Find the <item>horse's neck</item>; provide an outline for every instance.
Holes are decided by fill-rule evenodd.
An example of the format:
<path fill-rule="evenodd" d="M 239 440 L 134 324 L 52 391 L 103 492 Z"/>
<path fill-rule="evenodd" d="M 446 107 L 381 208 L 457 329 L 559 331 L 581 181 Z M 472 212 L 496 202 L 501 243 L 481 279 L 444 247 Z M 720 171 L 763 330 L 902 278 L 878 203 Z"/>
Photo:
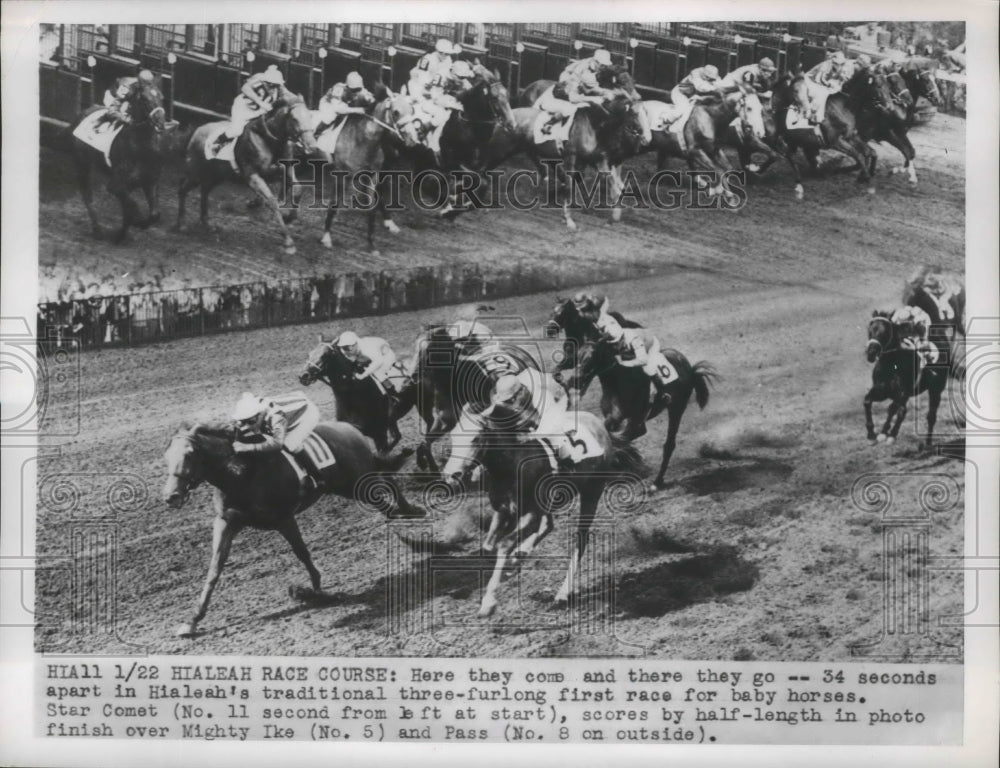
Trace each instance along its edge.
<path fill-rule="evenodd" d="M 204 475 L 207 482 L 225 492 L 239 484 L 241 480 L 231 467 L 230 462 L 233 454 L 228 450 L 228 440 L 220 436 L 199 435 L 196 439 L 195 445 L 204 461 L 205 471 Z"/>

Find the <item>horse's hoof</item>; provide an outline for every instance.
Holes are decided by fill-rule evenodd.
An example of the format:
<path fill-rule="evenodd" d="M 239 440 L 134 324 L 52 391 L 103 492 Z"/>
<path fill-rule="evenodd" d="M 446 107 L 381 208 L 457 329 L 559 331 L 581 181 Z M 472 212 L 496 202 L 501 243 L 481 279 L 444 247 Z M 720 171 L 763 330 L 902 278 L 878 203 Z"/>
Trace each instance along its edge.
<path fill-rule="evenodd" d="M 794 189 L 794 194 L 796 199 L 801 200 L 804 198 L 804 189 L 801 184 L 797 184 Z"/>
<path fill-rule="evenodd" d="M 481 606 L 477 614 L 481 618 L 488 618 L 494 613 L 496 608 L 496 603 L 490 604 L 485 604 Z"/>
<path fill-rule="evenodd" d="M 384 220 L 383 225 L 387 231 L 394 235 L 398 235 L 401 231 L 399 227 L 391 220 Z"/>
<path fill-rule="evenodd" d="M 184 622 L 177 626 L 175 633 L 178 637 L 187 638 L 195 637 L 195 623 Z"/>
<path fill-rule="evenodd" d="M 881 443 L 886 441 L 887 439 L 887 435 L 883 433 L 881 433 L 876 436 L 876 442 Z"/>
<path fill-rule="evenodd" d="M 312 589 L 308 587 L 304 587 L 300 585 L 293 584 L 288 586 L 288 593 L 291 598 L 298 601 L 303 601 L 308 600 L 316 596 L 316 592 Z"/>
<path fill-rule="evenodd" d="M 283 250 L 286 255 L 293 256 L 297 253 L 296 246 L 292 245 L 290 246 L 284 246 Z"/>
<path fill-rule="evenodd" d="M 568 607 L 568 595 L 562 593 L 558 593 L 554 598 L 554 607 L 562 609 Z"/>
<path fill-rule="evenodd" d="M 755 173 L 755 174 L 760 172 L 760 166 L 755 163 L 751 163 L 746 166 L 746 170 L 751 173 Z"/>
<path fill-rule="evenodd" d="M 621 221 L 622 215 L 622 211 L 618 208 L 613 208 L 611 220 L 613 223 L 617 223 Z"/>
<path fill-rule="evenodd" d="M 381 255 L 380 251 L 376 248 L 371 248 L 368 253 L 371 257 L 375 258 L 379 258 Z"/>
<path fill-rule="evenodd" d="M 567 228 L 571 231 L 577 231 L 577 226 L 574 221 L 570 220 L 567 220 L 566 223 Z"/>
<path fill-rule="evenodd" d="M 886 445 L 891 445 L 895 443 L 897 438 L 890 436 L 888 437 L 887 437 L 885 441 Z"/>
<path fill-rule="evenodd" d="M 869 186 L 866 190 L 867 194 L 872 195 L 873 195 L 877 192 L 876 191 L 875 187 L 871 186 Z"/>
<path fill-rule="evenodd" d="M 320 242 L 325 248 L 332 249 L 332 239 L 328 233 L 324 233 L 320 240 Z"/>

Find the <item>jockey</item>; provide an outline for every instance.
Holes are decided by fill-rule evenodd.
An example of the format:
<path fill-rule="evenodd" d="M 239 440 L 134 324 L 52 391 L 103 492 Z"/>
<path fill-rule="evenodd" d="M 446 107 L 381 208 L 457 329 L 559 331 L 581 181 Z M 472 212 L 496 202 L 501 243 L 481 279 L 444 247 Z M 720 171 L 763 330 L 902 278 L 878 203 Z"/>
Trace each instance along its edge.
<path fill-rule="evenodd" d="M 905 306 L 896 310 L 890 319 L 896 328 L 901 347 L 914 349 L 925 364 L 934 364 L 938 358 L 938 351 L 928 338 L 931 325 L 931 320 L 925 311 L 917 307 Z"/>
<path fill-rule="evenodd" d="M 449 95 L 456 96 L 473 87 L 473 80 L 476 76 L 470 64 L 464 60 L 457 60 L 452 65 L 449 71 L 441 76 L 442 79 L 441 86 L 444 92 Z"/>
<path fill-rule="evenodd" d="M 551 125 L 569 119 L 575 112 L 579 105 L 588 103 L 601 104 L 611 96 L 611 91 L 600 86 L 597 75 L 603 68 L 613 66 L 610 52 L 603 48 L 598 48 L 590 57 L 571 62 L 560 75 L 557 83 L 539 98 L 536 106 L 548 115 L 547 124 Z"/>
<path fill-rule="evenodd" d="M 624 329 L 612 315 L 605 313 L 599 319 L 597 325 L 609 341 L 618 364 L 626 368 L 641 367 L 655 387 L 658 399 L 667 405 L 671 401 L 670 395 L 666 391 L 666 387 L 669 382 L 670 370 L 669 364 L 661 351 L 659 339 L 646 329 L 638 328 Z"/>
<path fill-rule="evenodd" d="M 696 97 L 721 93 L 721 83 L 719 70 L 715 65 L 709 64 L 693 70 L 679 83 L 671 91 L 671 102 L 678 107 L 687 108 L 692 104 L 692 99 Z"/>
<path fill-rule="evenodd" d="M 796 105 L 801 114 L 805 115 L 810 122 L 819 123 L 819 97 L 825 97 L 840 90 L 853 73 L 852 68 L 842 51 L 836 51 L 832 56 L 809 71 L 805 77 L 805 95 L 800 90 L 796 100 Z M 803 96 L 807 102 L 803 102 Z"/>
<path fill-rule="evenodd" d="M 447 329 L 449 336 L 461 345 L 461 351 L 463 355 L 471 355 L 481 350 L 495 340 L 492 331 L 477 318 L 481 309 L 485 308 L 478 305 L 467 305 L 458 311 L 455 321 L 449 325 Z"/>
<path fill-rule="evenodd" d="M 571 466 L 569 437 L 567 431 L 568 399 L 565 392 L 550 375 L 528 367 L 516 375 L 511 373 L 500 376 L 493 387 L 489 405 L 476 415 L 468 405 L 463 408 L 456 426 L 450 433 L 452 453 L 443 471 L 446 476 L 454 475 L 473 458 L 474 442 L 477 435 L 485 429 L 501 430 L 505 433 L 520 433 L 535 434 L 551 446 L 561 467 Z"/>
<path fill-rule="evenodd" d="M 729 72 L 720 82 L 720 86 L 727 90 L 738 90 L 742 84 L 749 84 L 759 94 L 769 94 L 773 87 L 776 77 L 777 71 L 773 60 L 768 57 L 764 57 L 758 62 L 739 67 Z"/>
<path fill-rule="evenodd" d="M 250 76 L 242 87 L 240 92 L 234 100 L 229 125 L 216 141 L 213 149 L 217 152 L 226 141 L 239 138 L 248 122 L 258 116 L 269 114 L 284 92 L 284 77 L 276 65 L 271 65 L 264 71 Z"/>
<path fill-rule="evenodd" d="M 316 489 L 322 486 L 321 474 L 303 448 L 306 439 L 320 422 L 320 412 L 314 403 L 299 392 L 295 392 L 270 398 L 259 397 L 245 391 L 233 410 L 232 417 L 237 434 L 232 449 L 237 453 L 268 453 L 286 450 L 294 455 L 306 469 Z"/>
<path fill-rule="evenodd" d="M 316 128 L 315 134 L 319 134 L 328 128 L 341 117 L 350 114 L 364 114 L 370 106 L 375 103 L 375 97 L 365 88 L 361 75 L 355 71 L 351 71 L 343 83 L 337 83 L 328 90 L 320 100 L 318 106 L 320 121 Z"/>
<path fill-rule="evenodd" d="M 103 104 L 107 109 L 105 113 L 98 118 L 94 124 L 94 131 L 98 130 L 106 123 L 110 125 L 116 122 L 125 123 L 130 122 L 129 111 L 129 99 L 139 81 L 137 77 L 121 77 L 116 80 L 114 88 L 106 91 L 103 100 Z"/>
<path fill-rule="evenodd" d="M 359 381 L 371 377 L 380 385 L 390 399 L 396 399 L 409 377 L 397 360 L 395 353 L 385 339 L 373 336 L 359 337 L 353 331 L 345 331 L 337 338 L 336 345 L 344 356 L 353 363 L 358 370 L 354 377 Z"/>
<path fill-rule="evenodd" d="M 923 288 L 937 303 L 942 320 L 953 320 L 955 313 L 950 300 L 962 291 L 962 287 L 937 269 L 929 269 L 923 279 Z"/>
<path fill-rule="evenodd" d="M 455 51 L 454 45 L 447 39 L 441 38 L 435 43 L 435 50 L 424 55 L 410 71 L 410 78 L 408 86 L 408 94 L 412 97 L 424 96 L 433 79 L 440 75 L 446 75 L 450 72 L 453 62 L 452 56 Z"/>
<path fill-rule="evenodd" d="M 869 55 L 862 53 L 857 56 L 851 63 L 854 66 L 846 80 L 859 73 L 872 73 L 874 69 L 873 61 Z"/>

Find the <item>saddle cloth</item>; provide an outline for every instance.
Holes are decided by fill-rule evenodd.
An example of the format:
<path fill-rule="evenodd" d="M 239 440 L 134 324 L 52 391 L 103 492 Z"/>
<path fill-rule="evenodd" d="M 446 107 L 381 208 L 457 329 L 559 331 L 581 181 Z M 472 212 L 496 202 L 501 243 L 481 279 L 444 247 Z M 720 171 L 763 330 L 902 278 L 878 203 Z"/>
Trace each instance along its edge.
<path fill-rule="evenodd" d="M 554 114 L 542 111 L 536 119 L 533 128 L 534 140 L 535 144 L 543 144 L 549 141 L 567 142 L 575 113 L 565 118 L 560 118 L 553 122 Z"/>
<path fill-rule="evenodd" d="M 690 104 L 686 107 L 682 107 L 669 103 L 651 100 L 642 102 L 652 131 L 670 131 L 679 135 L 683 135 L 683 129 L 693 109 L 694 103 Z"/>
<path fill-rule="evenodd" d="M 805 79 L 806 85 L 810 103 L 815 107 L 818 123 L 822 123 L 825 118 L 825 108 L 827 100 L 833 91 L 807 78 Z M 806 116 L 801 114 L 797 106 L 793 105 L 788 108 L 786 116 L 786 127 L 791 130 L 802 129 L 812 129 L 819 134 L 819 127 L 809 122 Z"/>
<path fill-rule="evenodd" d="M 318 134 L 316 136 L 317 145 L 319 149 L 324 151 L 332 156 L 335 151 L 337 141 L 342 130 L 347 121 L 347 116 L 341 116 L 337 121 Z M 318 111 L 313 111 L 313 129 L 317 128 L 322 121 Z"/>
<path fill-rule="evenodd" d="M 673 365 L 662 353 L 658 353 L 650 359 L 646 372 L 649 376 L 654 373 L 658 374 L 664 384 L 669 384 L 680 377 Z"/>
<path fill-rule="evenodd" d="M 217 139 L 229 128 L 229 122 L 219 123 L 217 128 L 213 129 L 209 134 L 205 143 L 205 157 L 209 160 L 218 160 L 230 163 L 233 169 L 238 171 L 234 151 L 237 140 L 227 138 L 221 147 L 216 152 L 214 149 Z"/>
<path fill-rule="evenodd" d="M 316 474 L 318 480 L 323 470 L 336 464 L 335 456 L 327 443 L 320 437 L 313 432 L 308 435 L 300 449 L 294 453 L 287 450 L 282 450 L 282 454 L 289 463 L 295 472 L 299 482 L 299 496 L 303 501 L 309 495 L 310 487 L 309 478 Z M 311 469 L 303 466 L 306 462 L 311 465 Z"/>
<path fill-rule="evenodd" d="M 96 123 L 108 113 L 107 108 L 100 108 L 83 118 L 73 131 L 73 136 L 88 145 L 103 153 L 107 165 L 111 167 L 110 154 L 110 149 L 115 139 L 124 126 L 120 123 L 103 122 L 99 127 Z"/>
<path fill-rule="evenodd" d="M 567 412 L 559 421 L 557 429 L 540 427 L 535 434 L 546 449 L 552 469 L 557 471 L 560 466 L 559 458 L 575 464 L 603 455 L 603 449 L 596 437 L 588 427 L 579 421 L 575 412 Z"/>

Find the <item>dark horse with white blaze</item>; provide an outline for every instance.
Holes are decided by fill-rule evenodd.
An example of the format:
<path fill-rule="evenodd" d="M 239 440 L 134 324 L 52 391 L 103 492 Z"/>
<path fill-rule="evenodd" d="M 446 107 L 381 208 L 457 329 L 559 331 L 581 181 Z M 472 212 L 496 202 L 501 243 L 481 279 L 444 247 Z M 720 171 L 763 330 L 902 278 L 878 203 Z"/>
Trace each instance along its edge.
<path fill-rule="evenodd" d="M 235 140 L 234 153 L 237 171 L 229 161 L 206 158 L 206 145 L 224 123 L 207 123 L 195 131 L 189 142 L 178 192 L 178 229 L 183 225 L 187 193 L 200 185 L 201 199 L 201 225 L 208 227 L 208 202 L 210 190 L 224 181 L 243 180 L 269 206 L 275 216 L 283 234 L 285 254 L 292 255 L 297 251 L 287 225 L 297 217 L 298 190 L 293 166 L 286 170 L 276 162 L 280 159 L 293 159 L 292 144 L 299 144 L 307 155 L 319 157 L 328 162 L 330 158 L 317 148 L 312 126 L 312 116 L 302 97 L 286 90 L 268 115 L 256 117 L 248 122 L 242 134 Z M 285 199 L 291 201 L 291 209 L 283 211 L 268 184 L 268 180 L 283 178 Z"/>
<path fill-rule="evenodd" d="M 904 163 L 902 169 L 890 168 L 890 174 L 900 171 L 907 173 L 909 183 L 915 186 L 917 182 L 916 166 L 914 162 L 916 155 L 914 148 L 907 135 L 908 127 L 907 118 L 908 110 L 907 99 L 893 87 L 892 81 L 900 75 L 887 75 L 880 73 L 871 73 L 868 85 L 874 96 L 869 99 L 869 106 L 858 114 L 857 124 L 860 135 L 868 142 L 885 142 L 897 149 L 903 155 Z"/>
<path fill-rule="evenodd" d="M 399 230 L 385 206 L 390 197 L 385 177 L 380 174 L 388 159 L 394 157 L 399 147 L 415 147 L 417 138 L 414 126 L 405 120 L 413 113 L 412 105 L 405 97 L 394 94 L 383 86 L 375 85 L 376 102 L 370 114 L 350 114 L 345 117 L 328 168 L 343 181 L 338 181 L 338 189 L 331 194 L 321 242 L 324 247 L 333 248 L 331 229 L 339 208 L 347 202 L 340 195 L 356 189 L 369 198 L 366 202 L 367 214 L 367 238 L 369 251 L 377 256 L 374 240 L 376 214 L 380 214 L 385 228 L 393 234 L 398 234 Z"/>
<path fill-rule="evenodd" d="M 591 166 L 609 179 L 613 221 L 621 220 L 621 208 L 617 201 L 625 187 L 621 177 L 621 166 L 624 161 L 638 154 L 642 146 L 650 140 L 649 125 L 633 80 L 626 69 L 619 67 L 605 67 L 596 74 L 600 85 L 614 93 L 603 105 L 587 104 L 580 106 L 573 115 L 567 138 L 560 150 L 555 140 L 535 143 L 535 123 L 543 111 L 533 105 L 556 82 L 542 79 L 529 85 L 522 91 L 519 101 L 525 106 L 513 110 L 514 126 L 510 131 L 497 127 L 486 151 L 484 166 L 489 169 L 495 168 L 512 156 L 522 154 L 530 158 L 544 175 L 552 161 L 563 161 L 555 166 L 555 177 L 548 182 L 556 183 L 567 227 L 572 230 L 577 229 L 570 210 L 575 204 L 578 173 Z"/>
<path fill-rule="evenodd" d="M 397 471 L 406 455 L 397 456 L 393 461 L 376 457 L 360 432 L 348 423 L 322 422 L 314 431 L 327 445 L 336 460 L 322 471 L 324 487 L 321 492 L 304 492 L 297 472 L 281 452 L 236 454 L 232 447 L 235 431 L 229 424 L 182 426 L 171 440 L 164 455 L 168 475 L 162 494 L 164 502 L 174 509 L 182 506 L 193 489 L 206 482 L 214 487 L 213 502 L 216 514 L 213 527 L 213 551 L 209 569 L 196 611 L 190 621 L 180 625 L 176 633 L 189 638 L 206 614 L 211 596 L 228 557 L 233 539 L 244 527 L 277 531 L 286 539 L 310 575 L 311 591 L 295 587 L 290 590 L 295 597 L 310 597 L 321 593 L 321 577 L 302 538 L 295 515 L 313 505 L 322 495 L 332 494 L 377 505 L 389 517 L 421 517 L 424 513 L 408 503 L 392 479 L 379 473 Z"/>
<path fill-rule="evenodd" d="M 813 173 L 819 173 L 819 152 L 823 149 L 834 149 L 847 155 L 855 161 L 858 170 L 857 183 L 866 184 L 868 193 L 874 194 L 875 190 L 873 181 L 877 156 L 859 131 L 859 118 L 867 111 L 892 108 L 892 100 L 881 89 L 877 88 L 868 74 L 858 71 L 844 86 L 841 91 L 831 94 L 826 100 L 823 118 L 817 129 L 813 126 L 789 128 L 787 120 L 789 108 L 805 97 L 806 82 L 803 74 L 793 75 L 789 73 L 780 78 L 773 89 L 772 105 L 779 132 L 785 142 L 786 154 L 794 172 L 796 197 L 800 198 L 804 195 L 801 172 L 792 158 L 796 150 L 801 148 Z"/>
<path fill-rule="evenodd" d="M 566 331 L 568 340 L 572 339 L 573 361 L 558 376 L 574 404 L 585 395 L 594 378 L 599 378 L 602 388 L 601 408 L 605 426 L 617 446 L 625 446 L 646 433 L 646 422 L 666 410 L 668 417 L 668 432 L 663 446 L 660 466 L 653 484 L 659 489 L 665 486 L 665 474 L 676 445 L 676 438 L 682 417 L 693 393 L 700 408 L 704 409 L 708 405 L 711 384 L 720 377 L 712 365 L 703 360 L 693 365 L 677 350 L 665 349 L 661 351 L 677 373 L 677 377 L 666 385 L 665 392 L 671 397 L 665 406 L 660 399 L 651 400 L 651 385 L 648 375 L 637 367 L 627 368 L 620 365 L 598 329 L 586 330 L 585 326 L 594 324 L 585 309 L 581 323 L 578 309 L 570 302 L 560 302 L 549 323 Z M 623 321 L 617 315 L 622 327 L 641 327 L 638 323 Z"/>
<path fill-rule="evenodd" d="M 867 435 L 870 441 L 891 443 L 895 441 L 906 413 L 908 400 L 926 391 L 928 395 L 926 446 L 930 448 L 939 405 L 949 374 L 949 365 L 920 364 L 919 353 L 912 347 L 902 346 L 897 327 L 890 320 L 892 313 L 875 310 L 867 328 L 868 339 L 865 352 L 868 362 L 873 363 L 872 385 L 863 400 Z M 890 400 L 887 418 L 880 432 L 876 435 L 872 413 L 872 403 Z"/>
<path fill-rule="evenodd" d="M 467 452 L 453 453 L 445 469 L 446 476 L 459 476 L 476 460 L 486 471 L 488 496 L 494 512 L 484 549 L 496 548 L 497 557 L 493 573 L 484 593 L 479 611 L 481 617 L 492 615 L 497 605 L 497 591 L 508 565 L 518 565 L 554 528 L 553 513 L 574 501 L 566 491 L 579 499 L 580 508 L 574 545 L 566 577 L 555 596 L 556 604 L 565 604 L 575 588 L 581 561 L 589 539 L 589 532 L 606 486 L 614 475 L 612 441 L 599 418 L 588 412 L 575 413 L 576 423 L 586 428 L 598 443 L 598 451 L 582 460 L 571 470 L 561 470 L 556 466 L 543 438 L 486 428 L 472 440 Z M 498 406 L 494 416 L 499 422 L 518 417 L 516 413 L 501 413 L 503 406 Z"/>
<path fill-rule="evenodd" d="M 406 415 L 416 402 L 417 388 L 409 385 L 395 398 L 390 398 L 371 376 L 359 381 L 356 377 L 357 367 L 340 350 L 335 343 L 320 336 L 319 343 L 309 354 L 306 364 L 299 377 L 299 382 L 306 387 L 317 380 L 326 383 L 331 389 L 336 400 L 336 420 L 353 424 L 365 435 L 373 440 L 378 451 L 385 454 L 397 445 L 401 437 L 397 422 Z"/>
<path fill-rule="evenodd" d="M 122 212 L 122 225 L 111 237 L 115 243 L 123 242 L 131 225 L 146 228 L 160 220 L 158 197 L 159 181 L 164 161 L 166 124 L 163 97 L 156 78 L 147 70 L 143 70 L 125 98 L 129 120 L 114 139 L 109 151 L 110 168 L 102 153 L 71 134 L 83 120 L 104 107 L 94 106 L 85 111 L 67 130 L 81 194 L 90 220 L 93 235 L 100 238 L 104 234 L 93 205 L 92 175 L 96 167 L 110 176 L 106 190 L 119 201 Z M 142 189 L 148 205 L 148 215 L 143 217 L 130 193 L 138 187 Z"/>

